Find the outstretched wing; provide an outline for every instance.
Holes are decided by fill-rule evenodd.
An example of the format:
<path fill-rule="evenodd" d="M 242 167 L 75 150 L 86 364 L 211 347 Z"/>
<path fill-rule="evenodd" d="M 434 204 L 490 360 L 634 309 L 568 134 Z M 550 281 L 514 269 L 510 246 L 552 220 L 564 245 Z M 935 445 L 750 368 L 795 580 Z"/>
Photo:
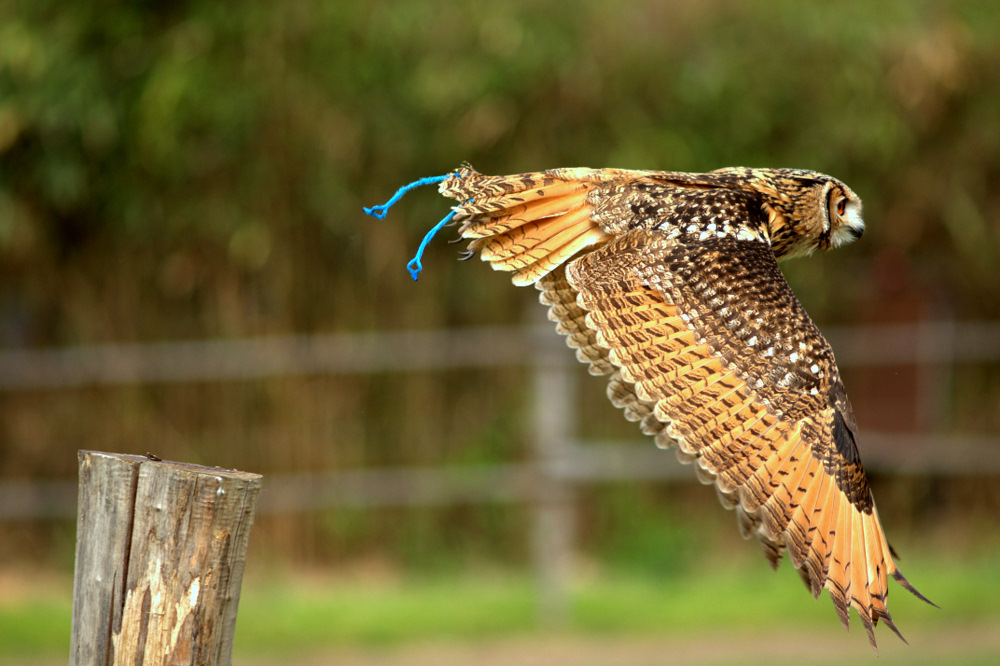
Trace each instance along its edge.
<path fill-rule="evenodd" d="M 761 242 L 714 238 L 693 244 L 666 237 L 662 232 L 636 230 L 571 263 L 566 270 L 567 284 L 578 291 L 577 303 L 597 345 L 608 349 L 608 359 L 621 376 L 612 389 L 628 407 L 637 404 L 647 432 L 663 428 L 660 440 L 676 440 L 684 459 L 696 461 L 704 480 L 715 481 L 724 505 L 737 509 L 743 536 L 758 535 L 771 564 L 776 567 L 784 548 L 816 597 L 826 587 L 845 626 L 850 606 L 856 608 L 874 645 L 873 625 L 881 618 L 896 632 L 886 607 L 888 575 L 912 589 L 893 562 L 855 445 L 856 426 L 829 347 L 787 286 L 768 247 Z"/>
<path fill-rule="evenodd" d="M 608 397 L 662 446 L 678 444 L 681 460 L 696 463 L 699 479 L 716 485 L 723 504 L 737 512 L 742 535 L 757 535 L 771 564 L 776 567 L 785 548 L 815 597 L 826 587 L 846 627 L 851 605 L 856 609 L 874 646 L 873 626 L 881 619 L 898 633 L 886 608 L 888 575 L 922 599 L 897 569 L 884 535 L 855 444 L 856 425 L 829 346 L 791 292 L 764 237 L 750 232 L 763 213 L 750 202 L 726 200 L 709 204 L 713 233 L 686 224 L 699 211 L 677 211 L 678 186 L 662 185 L 662 175 L 578 169 L 490 179 L 469 170 L 442 183 L 442 191 L 462 201 L 456 209 L 463 233 L 496 269 L 515 271 L 515 283 L 536 283 L 557 327 L 594 374 L 609 375 Z"/>

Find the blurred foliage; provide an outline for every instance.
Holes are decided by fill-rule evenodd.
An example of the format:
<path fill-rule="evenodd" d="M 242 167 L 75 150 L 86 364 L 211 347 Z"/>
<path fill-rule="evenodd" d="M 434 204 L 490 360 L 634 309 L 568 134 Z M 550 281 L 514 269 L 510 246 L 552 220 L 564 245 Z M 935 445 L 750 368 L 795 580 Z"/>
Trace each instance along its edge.
<path fill-rule="evenodd" d="M 862 242 L 829 256 L 786 264 L 789 280 L 820 323 L 932 317 L 997 318 L 1000 314 L 1000 3 L 911 1 L 812 3 L 792 1 L 574 2 L 296 2 L 286 3 L 0 0 L 0 344 L 11 347 L 521 322 L 534 295 L 475 265 L 457 263 L 454 246 L 432 244 L 418 286 L 403 271 L 421 235 L 449 206 L 432 192 L 411 195 L 383 222 L 364 217 L 360 207 L 384 201 L 399 185 L 470 161 L 483 172 L 506 173 L 576 165 L 701 171 L 729 165 L 807 167 L 838 175 L 865 199 L 868 230 Z M 154 451 L 164 457 L 236 466 L 263 472 L 380 465 L 512 460 L 524 455 L 524 373 L 509 371 L 266 380 L 229 385 L 131 387 L 0 395 L 0 475 L 72 475 L 76 448 Z M 339 556 L 344 545 L 389 548 L 404 560 L 434 558 L 417 544 L 461 530 L 498 557 L 522 557 L 510 539 L 523 519 L 455 509 L 373 520 L 364 530 L 347 517 L 306 525 L 264 520 L 270 533 L 301 545 L 300 557 Z M 995 367 L 967 379 L 992 389 L 970 397 L 969 419 L 1000 413 Z M 632 435 L 595 388 L 587 426 Z"/>
<path fill-rule="evenodd" d="M 872 238 L 836 259 L 838 268 L 800 267 L 807 302 L 839 312 L 870 296 L 830 283 L 872 283 L 873 253 L 901 253 L 917 288 L 941 290 L 957 312 L 996 317 L 1000 282 L 992 268 L 1000 257 L 999 193 L 1000 97 L 998 82 L 1000 8 L 990 3 L 891 2 L 883 3 L 714 2 L 638 3 L 625 12 L 609 2 L 449 3 L 447 12 L 433 2 L 251 4 L 207 2 L 8 2 L 0 7 L 0 238 L 7 318 L 22 324 L 5 326 L 8 343 L 34 344 L 422 325 L 510 320 L 522 301 L 498 279 L 457 279 L 473 269 L 444 260 L 455 252 L 439 247 L 419 291 L 399 277 L 422 227 L 447 206 L 441 199 L 412 202 L 391 222 L 375 223 L 358 212 L 418 175 L 443 173 L 465 158 L 491 173 L 580 164 L 701 171 L 730 164 L 795 166 L 833 172 L 863 193 Z"/>
<path fill-rule="evenodd" d="M 660 492 L 639 485 L 622 488 L 617 486 L 599 489 L 587 504 L 595 509 L 579 521 L 590 534 L 584 534 L 585 541 L 593 541 L 597 557 L 615 571 L 645 578 L 679 579 L 690 575 L 698 562 L 713 545 L 704 530 L 698 529 L 698 520 L 689 515 L 679 516 L 685 504 L 683 495 L 660 488 Z"/>

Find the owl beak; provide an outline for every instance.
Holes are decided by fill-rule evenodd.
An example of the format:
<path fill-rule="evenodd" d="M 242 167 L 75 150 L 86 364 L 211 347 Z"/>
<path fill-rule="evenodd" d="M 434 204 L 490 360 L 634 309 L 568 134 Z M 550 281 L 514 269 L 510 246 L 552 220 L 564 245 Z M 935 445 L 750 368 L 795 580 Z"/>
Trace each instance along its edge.
<path fill-rule="evenodd" d="M 851 241 L 859 239 L 862 236 L 864 231 L 864 226 L 850 225 L 847 228 L 847 230 L 851 236 Z"/>

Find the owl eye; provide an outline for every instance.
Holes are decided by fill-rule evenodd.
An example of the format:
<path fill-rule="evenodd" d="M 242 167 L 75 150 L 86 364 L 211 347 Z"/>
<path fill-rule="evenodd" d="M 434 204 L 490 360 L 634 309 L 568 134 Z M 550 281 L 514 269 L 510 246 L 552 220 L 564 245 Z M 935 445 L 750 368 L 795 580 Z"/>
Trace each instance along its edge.
<path fill-rule="evenodd" d="M 846 208 L 846 199 L 840 199 L 836 205 L 836 210 L 837 214 L 841 216 L 844 215 Z"/>

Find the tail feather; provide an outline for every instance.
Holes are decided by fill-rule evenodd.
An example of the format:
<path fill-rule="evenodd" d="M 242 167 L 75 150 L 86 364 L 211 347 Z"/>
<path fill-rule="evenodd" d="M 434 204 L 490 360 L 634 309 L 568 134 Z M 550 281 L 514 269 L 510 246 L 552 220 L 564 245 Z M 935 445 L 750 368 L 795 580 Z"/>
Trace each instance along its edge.
<path fill-rule="evenodd" d="M 489 262 L 494 269 L 514 272 L 512 279 L 516 285 L 533 284 L 582 250 L 608 242 L 612 238 L 593 221 L 586 194 L 599 183 L 590 169 L 569 169 L 509 176 L 483 176 L 467 165 L 463 166 L 440 184 L 440 192 L 459 201 L 455 209 L 455 219 L 461 223 L 460 234 L 471 241 L 469 250 L 480 252 L 482 259 Z"/>
<path fill-rule="evenodd" d="M 481 237 L 516 228 L 532 221 L 557 216 L 584 205 L 587 189 L 585 185 L 578 183 L 559 183 L 565 187 L 553 187 L 544 189 L 532 190 L 530 199 L 523 194 L 505 196 L 494 199 L 478 200 L 474 199 L 458 206 L 457 219 L 464 222 L 466 228 L 463 232 L 466 237 Z"/>
<path fill-rule="evenodd" d="M 483 259 L 493 262 L 508 257 L 512 258 L 526 256 L 530 257 L 532 261 L 536 261 L 548 253 L 558 249 L 580 235 L 581 228 L 587 229 L 590 214 L 579 206 L 574 209 L 557 216 L 546 219 L 539 218 L 534 221 L 526 222 L 510 230 L 491 235 L 483 246 L 481 252 Z"/>
<path fill-rule="evenodd" d="M 534 263 L 519 270 L 512 277 L 513 283 L 517 286 L 524 286 L 533 284 L 540 279 L 584 249 L 607 242 L 611 238 L 598 228 L 591 228 L 585 230 L 572 240 L 551 252 Z"/>

